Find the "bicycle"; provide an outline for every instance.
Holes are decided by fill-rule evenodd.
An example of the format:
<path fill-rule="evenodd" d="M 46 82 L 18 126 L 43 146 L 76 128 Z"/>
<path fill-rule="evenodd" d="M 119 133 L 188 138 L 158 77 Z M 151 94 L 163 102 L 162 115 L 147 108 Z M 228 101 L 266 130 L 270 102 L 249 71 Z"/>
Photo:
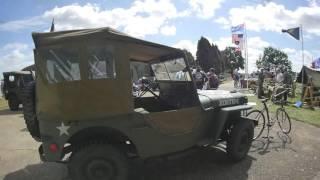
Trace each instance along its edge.
<path fill-rule="evenodd" d="M 253 138 L 254 140 L 260 137 L 265 128 L 266 125 L 268 129 L 267 136 L 269 139 L 269 133 L 271 129 L 271 128 L 274 124 L 276 120 L 281 130 L 284 134 L 289 134 L 291 130 L 291 122 L 290 118 L 288 114 L 285 110 L 284 105 L 287 102 L 283 100 L 277 101 L 281 105 L 276 111 L 275 117 L 271 118 L 270 117 L 269 109 L 267 104 L 266 104 L 269 99 L 260 99 L 263 104 L 264 108 L 261 110 L 253 110 L 248 113 L 247 112 L 247 117 L 256 121 L 257 121 L 257 124 L 254 131 L 254 136 Z M 284 91 L 280 93 L 275 95 L 272 97 L 272 101 L 275 102 L 277 98 L 287 92 L 288 92 L 288 89 L 285 89 Z M 287 123 L 288 127 L 286 128 L 284 127 L 285 123 Z M 267 118 L 267 125 L 266 122 L 265 115 L 263 114 L 266 114 Z"/>

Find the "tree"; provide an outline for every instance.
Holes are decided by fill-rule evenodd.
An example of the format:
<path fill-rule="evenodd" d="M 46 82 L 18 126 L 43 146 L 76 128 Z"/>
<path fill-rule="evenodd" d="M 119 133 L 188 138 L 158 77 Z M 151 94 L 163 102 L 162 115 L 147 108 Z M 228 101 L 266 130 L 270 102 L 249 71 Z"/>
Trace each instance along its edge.
<path fill-rule="evenodd" d="M 195 66 L 195 60 L 192 54 L 190 53 L 192 52 L 187 51 L 189 50 L 183 49 L 184 52 L 186 56 L 188 63 L 189 66 Z"/>
<path fill-rule="evenodd" d="M 222 65 L 221 54 L 217 46 L 213 44 L 209 44 L 211 43 L 205 38 L 203 37 L 202 36 L 198 42 L 198 43 L 196 56 L 198 64 L 203 70 L 207 72 L 210 68 L 214 67 L 217 74 L 218 74 L 222 72 L 223 70 Z"/>
<path fill-rule="evenodd" d="M 272 70 L 274 71 L 275 70 L 278 68 L 282 68 L 286 67 L 290 73 L 292 69 L 292 65 L 291 61 L 288 60 L 288 55 L 284 52 L 275 48 L 271 47 L 266 47 L 268 48 L 264 48 L 263 54 L 260 56 L 256 63 L 257 67 L 260 68 Z"/>
<path fill-rule="evenodd" d="M 209 54 L 210 44 L 208 40 L 206 38 L 202 37 L 201 37 L 199 41 L 198 41 L 196 57 L 198 64 L 204 71 L 208 71 L 210 67 L 214 66 L 213 65 L 209 60 Z"/>
<path fill-rule="evenodd" d="M 232 72 L 234 69 L 239 68 L 243 69 L 244 67 L 244 58 L 243 58 L 241 53 L 236 51 L 237 50 L 233 47 L 226 47 L 226 49 L 222 52 L 224 59 L 223 57 L 225 64 L 225 68 L 230 70 Z"/>

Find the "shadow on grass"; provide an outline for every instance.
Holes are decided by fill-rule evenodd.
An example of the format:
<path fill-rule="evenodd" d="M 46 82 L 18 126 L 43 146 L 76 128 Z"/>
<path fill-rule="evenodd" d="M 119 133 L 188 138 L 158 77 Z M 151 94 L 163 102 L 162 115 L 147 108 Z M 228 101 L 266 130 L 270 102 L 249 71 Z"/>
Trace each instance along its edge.
<path fill-rule="evenodd" d="M 205 149 L 198 149 L 186 155 L 178 156 L 169 156 L 150 159 L 145 162 L 142 169 L 138 171 L 142 173 L 138 180 L 159 180 L 204 179 L 211 179 L 220 180 L 231 179 L 244 180 L 248 179 L 248 171 L 252 164 L 253 158 L 249 156 L 241 162 L 237 163 L 231 162 L 227 157 L 226 153 L 220 149 L 210 148 Z M 66 166 L 62 164 L 50 163 L 43 163 L 26 166 L 25 168 L 8 174 L 4 177 L 4 180 L 23 180 L 27 179 L 38 180 L 70 180 Z M 132 180 L 132 176 L 128 179 Z"/>

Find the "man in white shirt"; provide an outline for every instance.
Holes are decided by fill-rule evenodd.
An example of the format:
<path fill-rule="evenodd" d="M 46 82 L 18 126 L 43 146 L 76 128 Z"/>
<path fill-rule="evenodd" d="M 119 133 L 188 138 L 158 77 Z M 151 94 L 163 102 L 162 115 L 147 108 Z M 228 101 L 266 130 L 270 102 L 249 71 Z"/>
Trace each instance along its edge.
<path fill-rule="evenodd" d="M 276 76 L 276 82 L 279 83 L 283 83 L 284 78 L 283 73 L 279 70 Z"/>

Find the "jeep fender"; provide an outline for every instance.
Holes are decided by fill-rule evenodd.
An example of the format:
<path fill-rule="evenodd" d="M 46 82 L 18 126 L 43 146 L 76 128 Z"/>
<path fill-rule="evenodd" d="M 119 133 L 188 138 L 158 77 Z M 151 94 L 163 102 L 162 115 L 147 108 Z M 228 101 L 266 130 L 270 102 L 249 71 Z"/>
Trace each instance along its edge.
<path fill-rule="evenodd" d="M 214 125 L 213 126 L 212 132 L 215 132 L 213 139 L 216 143 L 220 137 L 225 128 L 227 128 L 234 123 L 234 121 L 238 120 L 244 117 L 241 117 L 241 112 L 244 111 L 251 109 L 253 107 L 250 105 L 237 105 L 239 106 L 234 106 L 222 108 L 221 107 L 218 119 L 220 120 L 216 120 Z"/>

